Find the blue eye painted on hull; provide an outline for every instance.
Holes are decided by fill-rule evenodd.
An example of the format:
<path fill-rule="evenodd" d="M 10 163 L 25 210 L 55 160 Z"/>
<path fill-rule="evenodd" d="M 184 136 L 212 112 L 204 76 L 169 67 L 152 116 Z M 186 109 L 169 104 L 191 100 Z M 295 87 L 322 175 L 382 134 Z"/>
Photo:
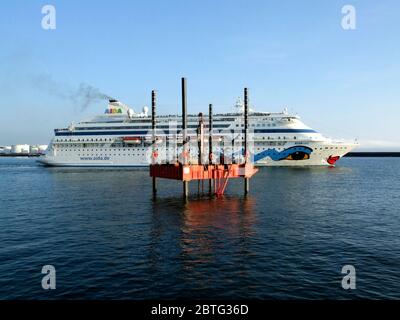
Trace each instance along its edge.
<path fill-rule="evenodd" d="M 278 151 L 275 149 L 268 149 L 254 155 L 254 162 L 258 161 L 266 157 L 270 157 L 271 159 L 275 161 L 288 160 L 304 160 L 309 159 L 310 155 L 313 151 L 311 148 L 303 146 L 294 146 L 296 147 L 291 147 L 286 149 L 282 151 Z"/>

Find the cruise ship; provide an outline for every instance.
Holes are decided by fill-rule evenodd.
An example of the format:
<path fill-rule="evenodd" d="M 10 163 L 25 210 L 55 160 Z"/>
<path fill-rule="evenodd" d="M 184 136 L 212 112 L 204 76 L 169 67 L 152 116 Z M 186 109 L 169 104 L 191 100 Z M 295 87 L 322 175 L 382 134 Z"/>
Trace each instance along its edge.
<path fill-rule="evenodd" d="M 110 100 L 104 114 L 96 116 L 90 120 L 72 124 L 68 128 L 54 129 L 54 136 L 46 152 L 38 161 L 44 165 L 57 166 L 147 166 L 153 161 L 160 163 L 173 163 L 181 160 L 182 148 L 181 117 L 177 115 L 157 116 L 157 124 L 155 134 L 155 144 L 153 149 L 153 135 L 151 118 L 146 107 L 139 113 L 117 100 Z M 357 141 L 334 140 L 326 137 L 303 123 L 298 115 L 290 114 L 286 109 L 281 112 L 260 112 L 250 109 L 248 121 L 249 125 L 249 156 L 256 166 L 333 166 L 343 156 L 357 146 Z M 239 163 L 244 160 L 243 150 L 244 122 L 242 101 L 237 101 L 231 113 L 213 115 L 213 135 L 211 161 L 215 163 Z M 198 164 L 199 158 L 198 137 L 199 115 L 188 115 L 188 126 L 189 162 Z M 208 161 L 208 141 L 206 139 L 203 150 L 207 155 L 204 161 Z M 200 115 L 207 131 L 208 115 Z"/>

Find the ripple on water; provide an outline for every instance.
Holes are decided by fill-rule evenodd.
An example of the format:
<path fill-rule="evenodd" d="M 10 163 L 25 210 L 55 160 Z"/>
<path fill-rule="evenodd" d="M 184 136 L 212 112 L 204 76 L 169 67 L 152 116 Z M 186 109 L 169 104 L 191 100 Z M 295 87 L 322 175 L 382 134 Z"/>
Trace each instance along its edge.
<path fill-rule="evenodd" d="M 61 298 L 74 299 L 225 298 L 320 299 L 385 298 L 400 299 L 400 283 L 397 270 L 400 263 L 399 214 L 400 202 L 400 161 L 396 159 L 345 158 L 334 168 L 264 168 L 251 180 L 251 195 L 244 199 L 242 181 L 230 181 L 226 197 L 219 199 L 197 196 L 197 183 L 191 183 L 191 196 L 188 202 L 181 201 L 181 184 L 171 181 L 160 181 L 158 199 L 154 202 L 151 197 L 151 183 L 146 170 L 47 168 L 38 166 L 33 159 L 8 159 L 0 159 L 0 225 L 0 298 L 53 299 Z M 49 292 L 41 290 L 41 266 L 52 263 L 57 269 L 57 290 Z M 357 290 L 347 292 L 341 288 L 341 267 L 347 264 L 355 265 L 357 274 Z"/>

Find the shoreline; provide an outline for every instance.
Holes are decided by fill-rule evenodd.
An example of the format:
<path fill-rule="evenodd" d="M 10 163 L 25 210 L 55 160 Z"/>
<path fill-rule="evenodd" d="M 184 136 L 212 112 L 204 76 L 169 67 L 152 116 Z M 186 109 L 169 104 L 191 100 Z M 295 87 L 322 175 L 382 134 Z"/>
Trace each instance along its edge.
<path fill-rule="evenodd" d="M 400 157 L 400 152 L 350 152 L 343 156 L 346 157 Z"/>
<path fill-rule="evenodd" d="M 39 157 L 42 155 L 40 154 L 30 154 L 22 153 L 20 154 L 0 154 L 0 157 Z"/>

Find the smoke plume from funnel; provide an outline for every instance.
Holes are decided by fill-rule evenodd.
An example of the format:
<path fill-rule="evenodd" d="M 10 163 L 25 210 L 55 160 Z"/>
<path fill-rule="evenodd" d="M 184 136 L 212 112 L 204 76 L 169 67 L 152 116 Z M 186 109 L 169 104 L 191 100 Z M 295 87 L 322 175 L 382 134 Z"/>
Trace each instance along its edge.
<path fill-rule="evenodd" d="M 92 103 L 98 100 L 109 100 L 113 99 L 113 98 L 104 93 L 103 93 L 98 89 L 90 85 L 85 83 L 81 83 L 78 88 L 76 92 L 76 95 L 77 103 L 81 105 L 81 109 L 84 110 Z"/>
<path fill-rule="evenodd" d="M 98 101 L 105 100 L 109 100 L 113 98 L 106 94 L 102 92 L 97 88 L 90 85 L 86 83 L 82 83 L 77 87 L 75 88 L 67 84 L 58 82 L 52 79 L 51 75 L 45 74 L 37 75 L 32 77 L 32 81 L 34 86 L 38 89 L 44 91 L 52 95 L 71 102 L 79 106 L 82 111 L 86 110 L 90 105 Z"/>

